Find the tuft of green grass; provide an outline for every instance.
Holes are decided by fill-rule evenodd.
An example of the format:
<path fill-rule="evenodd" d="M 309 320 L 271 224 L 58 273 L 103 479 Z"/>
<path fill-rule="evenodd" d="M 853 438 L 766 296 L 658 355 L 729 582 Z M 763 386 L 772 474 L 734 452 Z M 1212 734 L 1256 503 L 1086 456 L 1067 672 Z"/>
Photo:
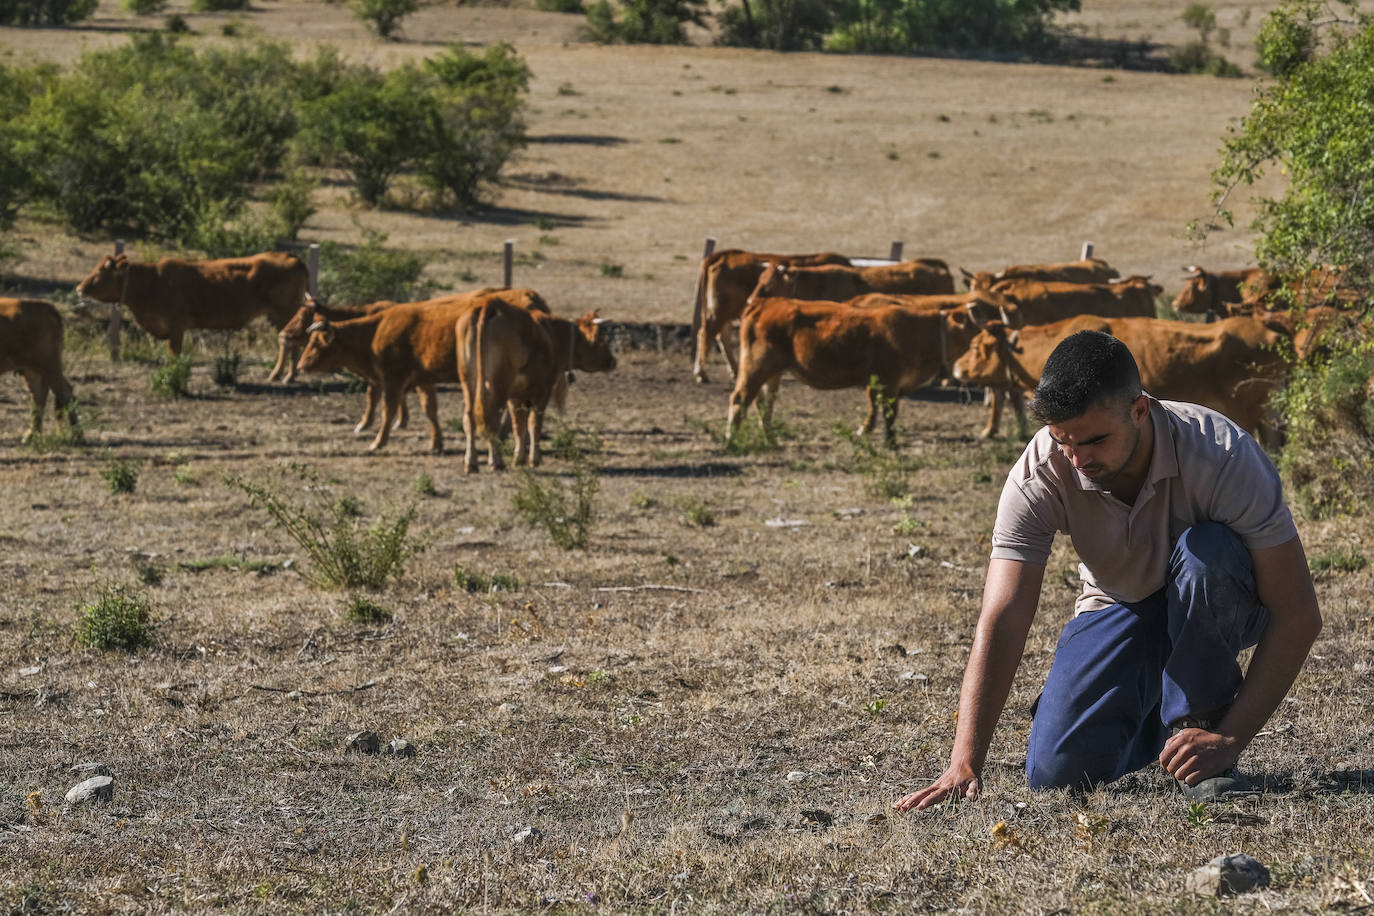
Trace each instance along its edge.
<path fill-rule="evenodd" d="M 188 385 L 192 368 L 191 354 L 183 352 L 180 356 L 170 359 L 153 372 L 150 377 L 150 389 L 157 395 L 168 398 L 180 398 L 189 395 Z"/>
<path fill-rule="evenodd" d="M 688 526 L 702 528 L 713 527 L 716 523 L 716 518 L 714 512 L 708 503 L 696 497 L 687 497 L 680 502 L 683 523 Z"/>
<path fill-rule="evenodd" d="M 406 560 L 422 546 L 407 535 L 415 514 L 414 502 L 391 522 L 380 519 L 368 528 L 361 527 L 361 511 L 356 499 L 345 495 L 336 498 L 327 512 L 318 506 L 300 505 L 267 486 L 229 475 L 225 480 L 227 485 L 248 495 L 251 505 L 264 509 L 279 528 L 305 552 L 310 562 L 302 574 L 317 587 L 335 587 L 351 589 L 379 589 L 403 574 Z M 320 494 L 326 489 L 310 469 L 300 465 L 292 465 L 290 469 L 306 484 L 305 491 Z"/>
<path fill-rule="evenodd" d="M 76 641 L 84 647 L 105 650 L 117 649 L 131 651 L 150 645 L 155 637 L 158 626 L 149 604 L 144 598 L 121 585 L 107 585 L 101 595 L 93 602 L 81 608 L 75 631 Z"/>
<path fill-rule="evenodd" d="M 116 495 L 134 493 L 139 475 L 139 464 L 131 459 L 117 458 L 110 462 L 101 472 L 101 476 L 105 481 L 109 492 Z"/>
<path fill-rule="evenodd" d="M 434 497 L 438 495 L 438 491 L 432 478 L 428 473 L 422 471 L 416 478 L 412 485 L 412 489 L 418 496 L 425 497 Z"/>
<path fill-rule="evenodd" d="M 282 567 L 279 563 L 262 560 L 250 560 L 244 557 L 229 555 L 221 555 L 213 557 L 181 561 L 176 564 L 178 570 L 188 572 L 197 573 L 213 569 L 234 569 L 257 573 L 265 573 L 274 572 Z"/>
<path fill-rule="evenodd" d="M 1323 554 L 1309 559 L 1309 568 L 1315 574 L 1335 572 L 1351 573 L 1361 570 L 1367 565 L 1367 559 L 1360 552 L 1353 548 Z"/>
<path fill-rule="evenodd" d="M 624 277 L 624 270 L 623 265 L 611 263 L 603 263 L 600 268 L 601 273 L 603 277 L 620 279 Z"/>
<path fill-rule="evenodd" d="M 600 447 L 600 436 L 594 432 L 580 434 L 574 431 L 569 442 L 560 446 L 556 441 L 551 449 L 566 457 L 572 465 L 572 480 L 566 483 L 555 477 L 538 475 L 530 470 L 522 470 L 517 473 L 512 505 L 523 520 L 532 527 L 542 527 L 558 547 L 565 550 L 586 548 L 595 516 L 594 501 L 599 488 L 599 470 L 591 458 Z"/>
<path fill-rule="evenodd" d="M 457 587 L 469 593 L 513 592 L 522 590 L 524 582 L 513 574 L 498 572 L 485 574 L 459 564 L 454 567 L 454 582 Z"/>
<path fill-rule="evenodd" d="M 155 587 L 163 583 L 165 575 L 165 569 L 159 564 L 155 563 L 152 559 L 137 554 L 133 556 L 132 561 L 137 577 L 142 584 Z"/>
<path fill-rule="evenodd" d="M 363 595 L 355 593 L 349 595 L 345 605 L 345 616 L 350 622 L 364 624 L 378 624 L 390 621 L 394 615 L 392 611 L 380 605 Z"/>

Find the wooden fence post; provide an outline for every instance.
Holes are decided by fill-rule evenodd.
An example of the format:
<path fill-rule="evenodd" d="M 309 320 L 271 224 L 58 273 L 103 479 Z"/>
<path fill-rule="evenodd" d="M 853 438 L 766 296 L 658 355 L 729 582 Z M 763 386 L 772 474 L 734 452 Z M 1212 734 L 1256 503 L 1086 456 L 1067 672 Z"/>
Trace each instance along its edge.
<path fill-rule="evenodd" d="M 704 260 L 710 257 L 714 252 L 717 241 L 715 237 L 706 237 L 702 259 Z"/>
<path fill-rule="evenodd" d="M 901 262 L 904 247 L 904 243 L 899 240 L 894 240 L 891 244 L 889 259 L 896 262 Z"/>
<path fill-rule="evenodd" d="M 320 243 L 310 243 L 307 252 L 307 264 L 309 276 L 309 292 L 312 298 L 319 299 L 319 287 L 318 283 L 320 260 Z"/>
<path fill-rule="evenodd" d="M 120 358 L 120 342 L 122 323 L 122 301 L 111 304 L 107 332 L 107 337 L 111 362 L 117 362 Z M 114 254 L 116 258 L 124 252 L 125 244 L 124 239 L 116 239 L 114 243 Z"/>
<path fill-rule="evenodd" d="M 515 239 L 507 239 L 504 244 L 503 255 L 503 288 L 508 289 L 512 287 L 513 271 L 513 251 Z"/>
<path fill-rule="evenodd" d="M 1091 240 L 1083 243 L 1081 256 L 1081 260 L 1087 260 L 1091 258 L 1093 254 L 1094 246 Z"/>

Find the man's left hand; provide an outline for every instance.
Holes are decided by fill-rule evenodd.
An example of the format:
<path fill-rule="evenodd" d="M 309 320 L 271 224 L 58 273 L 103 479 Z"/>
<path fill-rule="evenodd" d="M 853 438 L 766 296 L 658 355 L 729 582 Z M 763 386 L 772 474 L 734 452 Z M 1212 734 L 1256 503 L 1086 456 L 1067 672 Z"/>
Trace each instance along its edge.
<path fill-rule="evenodd" d="M 1237 740 L 1224 735 L 1197 728 L 1185 728 L 1167 739 L 1159 758 L 1162 767 L 1174 778 L 1190 786 L 1224 771 L 1236 761 L 1243 749 Z"/>

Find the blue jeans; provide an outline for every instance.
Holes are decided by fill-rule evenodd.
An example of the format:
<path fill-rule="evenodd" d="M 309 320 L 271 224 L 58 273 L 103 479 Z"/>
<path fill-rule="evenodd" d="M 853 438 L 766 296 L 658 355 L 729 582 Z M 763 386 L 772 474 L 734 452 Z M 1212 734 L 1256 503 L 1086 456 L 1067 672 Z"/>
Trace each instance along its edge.
<path fill-rule="evenodd" d="M 1237 653 L 1257 643 L 1268 625 L 1269 613 L 1257 600 L 1251 556 L 1238 536 L 1220 523 L 1201 523 L 1185 531 L 1175 546 L 1165 587 L 1140 602 L 1120 603 L 1075 617 L 1063 630 L 1048 679 L 1034 709 L 1025 771 L 1032 788 L 1089 788 L 1112 781 L 1156 762 L 1174 722 L 1186 716 L 1207 714 L 1228 707 L 1243 681 Z"/>

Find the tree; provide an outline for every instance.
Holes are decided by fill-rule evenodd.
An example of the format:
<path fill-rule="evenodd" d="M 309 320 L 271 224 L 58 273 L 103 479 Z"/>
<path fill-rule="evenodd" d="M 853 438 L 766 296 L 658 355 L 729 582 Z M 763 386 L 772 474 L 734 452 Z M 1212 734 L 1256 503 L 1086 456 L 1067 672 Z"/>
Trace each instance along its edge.
<path fill-rule="evenodd" d="M 717 16 L 722 30 L 716 43 L 725 46 L 752 47 L 778 51 L 820 50 L 833 21 L 832 5 L 824 0 L 741 0 L 740 5 L 728 7 Z"/>
<path fill-rule="evenodd" d="M 1079 0 L 842 0 L 837 4 L 835 16 L 836 27 L 828 45 L 837 50 L 870 51 L 1029 51 L 1043 45 L 1048 36 L 1048 22 L 1055 12 L 1079 10 Z"/>
<path fill-rule="evenodd" d="M 383 39 L 391 38 L 404 17 L 417 11 L 420 7 L 419 0 L 351 0 L 350 6 L 355 17 L 364 23 Z"/>
<path fill-rule="evenodd" d="M 704 26 L 706 0 L 620 0 L 619 5 L 613 5 L 607 0 L 602 0 L 587 7 L 584 32 L 591 40 L 602 43 L 673 44 L 685 44 L 687 40 L 685 23 Z"/>
<path fill-rule="evenodd" d="M 1278 80 L 1256 95 L 1246 118 L 1224 140 L 1221 163 L 1213 175 L 1218 214 L 1229 223 L 1233 218 L 1228 199 L 1237 189 L 1251 185 L 1275 166 L 1289 179 L 1282 196 L 1258 199 L 1259 211 L 1251 227 L 1258 235 L 1257 256 L 1262 266 L 1287 276 L 1305 276 L 1312 270 L 1335 272 L 1345 288 L 1360 291 L 1356 304 L 1363 321 L 1349 332 L 1330 338 L 1327 357 L 1296 363 L 1280 402 L 1290 426 L 1281 462 L 1307 505 L 1320 513 L 1358 509 L 1374 492 L 1374 298 L 1374 120 L 1370 117 L 1374 90 L 1374 19 L 1359 12 L 1355 3 L 1345 2 L 1346 16 L 1332 17 L 1329 4 L 1301 0 L 1286 4 L 1265 22 L 1270 35 L 1290 48 L 1311 44 L 1305 59 L 1289 61 Z"/>

